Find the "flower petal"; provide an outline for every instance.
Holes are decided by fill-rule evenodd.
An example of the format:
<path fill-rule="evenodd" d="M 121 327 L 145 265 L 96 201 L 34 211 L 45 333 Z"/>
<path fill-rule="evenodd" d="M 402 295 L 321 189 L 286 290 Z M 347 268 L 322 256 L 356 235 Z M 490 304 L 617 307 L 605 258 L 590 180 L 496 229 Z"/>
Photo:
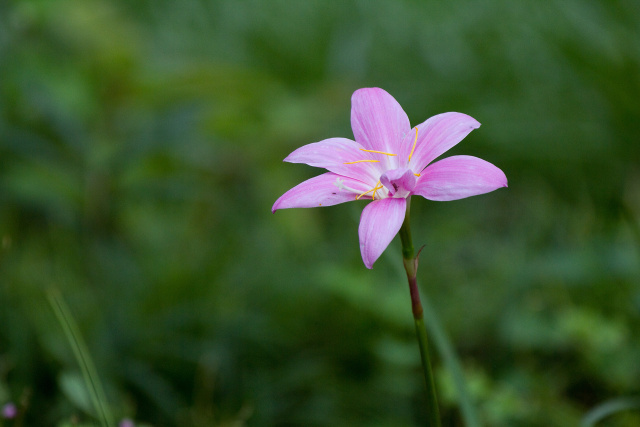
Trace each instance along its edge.
<path fill-rule="evenodd" d="M 350 201 L 354 201 L 356 196 L 370 189 L 369 185 L 357 180 L 329 172 L 312 178 L 301 183 L 291 189 L 281 196 L 274 204 L 272 208 L 272 213 L 279 209 L 294 208 L 308 208 L 334 205 Z"/>
<path fill-rule="evenodd" d="M 432 161 L 457 144 L 469 134 L 474 129 L 479 127 L 480 123 L 473 118 L 465 114 L 452 112 L 435 115 L 416 127 L 418 130 L 418 139 L 409 165 L 414 172 L 419 173 Z M 415 136 L 415 129 L 412 134 L 406 137 L 402 145 L 403 149 L 402 158 L 408 158 L 412 148 Z"/>
<path fill-rule="evenodd" d="M 398 154 L 403 139 L 411 131 L 409 119 L 400 105 L 390 94 L 379 88 L 366 88 L 355 91 L 352 97 L 351 122 L 355 140 L 367 149 L 380 151 L 394 154 Z M 385 156 L 383 160 L 386 169 L 394 169 L 398 167 L 398 157 Z"/>
<path fill-rule="evenodd" d="M 501 187 L 507 187 L 507 179 L 503 171 L 492 164 L 479 158 L 471 156 L 452 156 L 439 161 L 427 167 L 422 173 L 415 188 L 413 193 L 434 201 L 447 201 L 460 199 L 493 191 Z"/>
<path fill-rule="evenodd" d="M 299 148 L 290 154 L 284 161 L 294 163 L 303 163 L 311 166 L 325 168 L 334 173 L 366 182 L 370 182 L 374 186 L 377 181 L 380 174 L 376 163 L 368 162 L 350 163 L 362 160 L 376 160 L 370 153 L 361 150 L 365 148 L 357 142 L 344 138 L 331 138 L 318 142 L 309 144 Z"/>
<path fill-rule="evenodd" d="M 370 269 L 374 263 L 384 251 L 400 229 L 405 217 L 406 203 L 406 198 L 388 198 L 370 202 L 364 209 L 362 213 L 359 228 L 359 239 L 362 258 L 366 267 Z"/>

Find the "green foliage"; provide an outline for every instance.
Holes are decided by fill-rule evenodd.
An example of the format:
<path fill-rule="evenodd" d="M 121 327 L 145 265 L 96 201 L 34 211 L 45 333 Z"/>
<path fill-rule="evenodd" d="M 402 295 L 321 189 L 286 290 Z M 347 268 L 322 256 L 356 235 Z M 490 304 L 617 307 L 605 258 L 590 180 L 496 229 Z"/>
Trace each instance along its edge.
<path fill-rule="evenodd" d="M 480 156 L 505 170 L 511 187 L 485 196 L 447 203 L 412 200 L 413 239 L 416 248 L 426 245 L 420 257 L 419 281 L 461 359 L 463 370 L 484 426 L 576 425 L 597 404 L 640 395 L 640 147 L 636 141 L 640 130 L 640 6 L 632 1 L 473 2 L 361 1 L 205 1 L 14 0 L 0 3 L 0 326 L 0 403 L 17 402 L 24 425 L 64 425 L 93 422 L 78 392 L 77 361 L 46 299 L 46 289 L 59 288 L 87 344 L 115 418 L 129 417 L 153 425 L 323 425 L 412 426 L 425 419 L 421 370 L 398 241 L 370 272 L 361 264 L 356 227 L 364 202 L 319 209 L 269 212 L 277 196 L 319 170 L 280 162 L 302 144 L 336 136 L 351 137 L 349 114 L 351 93 L 359 87 L 382 86 L 398 99 L 414 124 L 443 111 L 462 111 L 483 124 L 451 152 Z M 441 358 L 435 356 L 445 425 L 461 425 L 454 386 Z M 600 420 L 602 426 L 638 426 L 638 410 L 626 407 Z"/>

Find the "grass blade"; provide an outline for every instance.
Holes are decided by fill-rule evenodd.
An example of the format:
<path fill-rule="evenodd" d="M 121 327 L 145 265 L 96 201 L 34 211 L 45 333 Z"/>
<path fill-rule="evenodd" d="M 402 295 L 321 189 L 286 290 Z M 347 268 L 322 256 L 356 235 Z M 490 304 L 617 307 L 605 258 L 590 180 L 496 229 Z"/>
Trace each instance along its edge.
<path fill-rule="evenodd" d="M 113 418 L 109 410 L 104 390 L 100 381 L 86 345 L 80 333 L 79 329 L 59 291 L 54 288 L 50 288 L 47 292 L 47 298 L 59 322 L 74 353 L 76 359 L 81 370 L 84 381 L 94 407 L 96 414 L 100 422 L 103 427 L 110 427 L 114 426 Z"/>
<path fill-rule="evenodd" d="M 600 421 L 605 418 L 618 412 L 634 409 L 640 409 L 640 398 L 624 397 L 613 399 L 604 402 L 598 405 L 585 414 L 581 421 L 580 427 L 593 427 Z"/>

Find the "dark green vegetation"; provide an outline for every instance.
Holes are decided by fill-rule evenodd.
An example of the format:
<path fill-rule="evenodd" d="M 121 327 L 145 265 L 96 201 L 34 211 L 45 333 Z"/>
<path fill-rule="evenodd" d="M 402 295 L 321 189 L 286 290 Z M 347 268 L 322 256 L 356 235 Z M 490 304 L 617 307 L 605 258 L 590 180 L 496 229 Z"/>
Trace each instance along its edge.
<path fill-rule="evenodd" d="M 605 400 L 639 395 L 640 382 L 640 2 L 629 0 L 516 2 L 436 1 L 115 1 L 102 0 L 2 1 L 0 5 L 0 402 L 25 402 L 24 425 L 53 425 L 77 418 L 94 423 L 76 359 L 46 298 L 49 288 L 58 288 L 80 328 L 117 420 L 125 416 L 154 425 L 413 426 L 424 420 L 424 387 L 399 242 L 395 240 L 370 272 L 358 254 L 357 224 L 364 201 L 320 209 L 269 211 L 276 198 L 299 181 L 322 172 L 303 165 L 282 164 L 282 159 L 300 145 L 335 136 L 352 137 L 349 120 L 350 96 L 357 87 L 382 86 L 402 104 L 414 125 L 445 110 L 465 112 L 483 123 L 451 153 L 476 155 L 504 169 L 511 187 L 486 195 L 448 203 L 412 199 L 412 231 L 416 249 L 424 244 L 418 276 L 424 299 L 429 300 L 455 347 L 483 422 L 488 426 L 576 426 L 586 412 Z M 453 383 L 432 345 L 444 425 L 461 425 Z M 639 410 L 616 413 L 598 426 L 640 426 Z"/>

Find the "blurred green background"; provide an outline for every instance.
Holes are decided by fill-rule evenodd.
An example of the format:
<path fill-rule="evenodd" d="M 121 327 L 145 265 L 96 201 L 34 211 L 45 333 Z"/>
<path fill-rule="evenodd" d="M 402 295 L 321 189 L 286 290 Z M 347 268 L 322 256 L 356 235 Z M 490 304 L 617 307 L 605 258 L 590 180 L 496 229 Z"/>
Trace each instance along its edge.
<path fill-rule="evenodd" d="M 414 426 L 424 419 L 424 387 L 398 240 L 393 242 L 371 271 L 363 267 L 356 230 L 364 201 L 319 209 L 269 211 L 274 201 L 290 187 L 322 171 L 303 165 L 282 164 L 282 159 L 299 146 L 331 137 L 351 137 L 350 96 L 358 87 L 384 87 L 401 103 L 414 126 L 437 113 L 460 110 L 483 123 L 450 153 L 476 155 L 505 170 L 510 188 L 448 204 L 413 198 L 413 243 L 424 246 L 418 276 L 421 288 L 455 348 L 482 422 L 488 426 L 576 426 L 587 412 L 603 401 L 640 395 L 640 3 L 634 0 L 450 1 L 81 0 L 1 1 L 0 5 L 0 401 L 20 404 L 22 425 L 62 425 L 74 420 L 93 423 L 74 355 L 46 299 L 47 289 L 59 289 L 79 324 L 115 415 L 158 426 Z M 445 426 L 462 426 L 455 388 L 436 346 L 432 348 Z M 616 413 L 598 426 L 639 426 L 639 410 Z"/>

